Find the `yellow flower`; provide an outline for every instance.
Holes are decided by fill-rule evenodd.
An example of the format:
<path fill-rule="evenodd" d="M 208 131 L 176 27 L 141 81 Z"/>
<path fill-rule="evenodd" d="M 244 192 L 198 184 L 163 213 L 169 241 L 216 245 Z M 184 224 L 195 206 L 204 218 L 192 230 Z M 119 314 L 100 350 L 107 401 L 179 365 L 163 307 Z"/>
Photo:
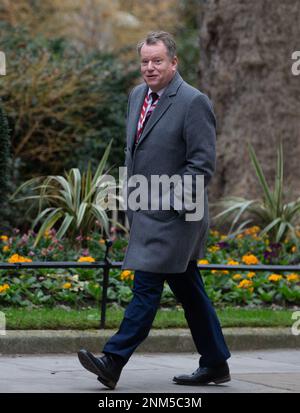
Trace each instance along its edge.
<path fill-rule="evenodd" d="M 256 234 L 260 231 L 260 227 L 258 226 L 253 226 L 251 227 L 246 229 L 244 232 L 245 235 L 258 235 Z"/>
<path fill-rule="evenodd" d="M 44 233 L 44 238 L 48 239 L 52 237 L 51 236 L 50 230 L 46 230 Z"/>
<path fill-rule="evenodd" d="M 297 251 L 297 247 L 294 245 L 291 250 L 292 253 L 295 253 Z"/>
<path fill-rule="evenodd" d="M 8 240 L 8 236 L 4 235 L 2 235 L 1 237 L 0 235 L 0 240 L 4 241 L 2 242 L 7 242 Z"/>
<path fill-rule="evenodd" d="M 221 249 L 220 248 L 219 246 L 214 246 L 216 245 L 213 246 L 209 248 L 208 249 L 209 252 L 215 252 Z"/>
<path fill-rule="evenodd" d="M 229 259 L 227 263 L 229 265 L 239 265 L 239 262 L 231 259 Z"/>
<path fill-rule="evenodd" d="M 247 278 L 251 278 L 250 279 L 254 277 L 256 274 L 255 272 L 250 272 L 247 274 Z"/>
<path fill-rule="evenodd" d="M 129 270 L 126 270 L 122 271 L 122 276 L 124 277 L 128 277 L 131 273 L 131 271 Z"/>
<path fill-rule="evenodd" d="M 282 280 L 282 276 L 277 274 L 271 274 L 268 278 L 269 281 L 273 281 L 276 282 L 280 280 L 281 278 Z"/>
<path fill-rule="evenodd" d="M 240 239 L 244 237 L 245 236 L 241 233 L 242 234 L 239 234 L 235 237 L 238 239 Z"/>
<path fill-rule="evenodd" d="M 67 282 L 63 284 L 62 288 L 67 289 L 71 288 L 72 284 L 69 282 Z"/>
<path fill-rule="evenodd" d="M 259 261 L 255 255 L 251 254 L 247 254 L 242 257 L 242 261 L 246 264 L 249 265 L 253 264 L 255 265 L 259 263 Z"/>
<path fill-rule="evenodd" d="M 295 273 L 291 273 L 291 274 L 286 275 L 286 277 L 289 282 L 293 282 L 293 281 L 297 282 L 299 279 L 299 275 Z"/>
<path fill-rule="evenodd" d="M 7 245 L 6 245 L 2 248 L 3 252 L 6 252 L 10 250 L 9 246 Z"/>
<path fill-rule="evenodd" d="M 89 256 L 83 256 L 85 257 L 80 257 L 78 260 L 78 262 L 95 262 L 95 259 L 93 257 Z"/>
<path fill-rule="evenodd" d="M 21 256 L 16 253 L 17 254 L 13 254 L 8 260 L 9 263 L 24 262 L 32 262 L 32 260 L 28 258 Z"/>
<path fill-rule="evenodd" d="M 247 288 L 252 287 L 253 283 L 251 280 L 249 280 L 245 279 L 241 281 L 237 287 L 238 288 Z"/>
<path fill-rule="evenodd" d="M 4 292 L 11 287 L 7 284 L 3 284 L 5 285 L 0 285 L 0 293 Z"/>
<path fill-rule="evenodd" d="M 238 280 L 242 278 L 242 275 L 240 274 L 234 274 L 232 277 L 233 280 Z"/>
<path fill-rule="evenodd" d="M 210 232 L 212 236 L 218 237 L 219 235 L 219 231 L 215 230 L 211 230 Z"/>
<path fill-rule="evenodd" d="M 220 238 L 222 240 L 224 240 L 228 238 L 227 235 L 221 235 Z"/>
<path fill-rule="evenodd" d="M 209 264 L 209 261 L 205 259 L 200 259 L 199 261 L 198 259 L 198 264 L 201 265 Z"/>
<path fill-rule="evenodd" d="M 126 280 L 130 278 L 132 281 L 134 277 L 134 276 L 132 272 L 129 270 L 123 270 L 120 276 L 121 281 L 122 280 Z"/>
<path fill-rule="evenodd" d="M 211 270 L 211 273 L 216 274 L 214 273 L 229 274 L 229 271 L 227 270 Z"/>
<path fill-rule="evenodd" d="M 101 244 L 105 244 L 105 240 L 104 239 L 100 239 L 99 242 Z"/>

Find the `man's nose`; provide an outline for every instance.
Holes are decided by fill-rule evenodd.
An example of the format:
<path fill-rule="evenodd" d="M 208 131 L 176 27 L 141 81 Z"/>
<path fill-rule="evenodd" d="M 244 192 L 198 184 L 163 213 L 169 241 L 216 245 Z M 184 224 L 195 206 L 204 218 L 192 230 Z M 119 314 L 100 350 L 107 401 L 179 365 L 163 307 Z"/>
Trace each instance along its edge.
<path fill-rule="evenodd" d="M 147 66 L 147 70 L 153 70 L 154 69 L 153 64 L 153 62 L 151 61 L 149 61 Z"/>

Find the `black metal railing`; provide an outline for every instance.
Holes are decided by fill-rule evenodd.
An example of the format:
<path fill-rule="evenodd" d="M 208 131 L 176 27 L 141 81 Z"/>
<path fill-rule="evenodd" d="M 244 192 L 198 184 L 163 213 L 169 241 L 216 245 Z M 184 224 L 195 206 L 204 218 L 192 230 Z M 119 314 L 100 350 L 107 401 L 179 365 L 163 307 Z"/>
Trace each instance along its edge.
<path fill-rule="evenodd" d="M 109 250 L 113 243 L 111 240 L 105 240 L 106 246 L 105 256 L 103 261 L 87 262 L 46 262 L 48 261 L 40 262 L 28 262 L 6 263 L 0 263 L 0 270 L 12 270 L 48 268 L 90 268 L 103 269 L 102 294 L 101 305 L 100 328 L 105 329 L 107 299 L 107 295 L 109 280 L 109 273 L 111 268 L 121 268 L 123 263 L 124 262 L 112 262 L 109 257 Z M 207 270 L 248 271 L 270 271 L 283 272 L 285 271 L 300 272 L 300 265 L 244 265 L 206 264 L 199 264 L 198 266 L 199 270 Z"/>

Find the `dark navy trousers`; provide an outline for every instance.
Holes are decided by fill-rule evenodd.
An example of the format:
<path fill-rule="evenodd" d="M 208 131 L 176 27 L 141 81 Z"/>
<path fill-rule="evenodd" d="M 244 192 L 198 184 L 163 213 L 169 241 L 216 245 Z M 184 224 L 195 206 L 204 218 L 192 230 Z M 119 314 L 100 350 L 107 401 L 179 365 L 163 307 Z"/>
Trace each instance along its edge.
<path fill-rule="evenodd" d="M 177 299 L 181 304 L 196 347 L 200 355 L 200 366 L 214 366 L 222 363 L 230 357 L 230 353 L 225 342 L 221 327 L 215 311 L 206 293 L 201 275 L 196 261 L 191 261 L 188 266 L 186 272 L 173 274 L 161 274 L 142 271 L 135 271 L 133 293 L 133 297 L 126 310 L 123 320 L 117 333 L 111 337 L 104 347 L 103 353 L 110 353 L 120 356 L 126 363 L 134 351 L 148 335 L 159 306 L 164 284 L 166 280 Z"/>

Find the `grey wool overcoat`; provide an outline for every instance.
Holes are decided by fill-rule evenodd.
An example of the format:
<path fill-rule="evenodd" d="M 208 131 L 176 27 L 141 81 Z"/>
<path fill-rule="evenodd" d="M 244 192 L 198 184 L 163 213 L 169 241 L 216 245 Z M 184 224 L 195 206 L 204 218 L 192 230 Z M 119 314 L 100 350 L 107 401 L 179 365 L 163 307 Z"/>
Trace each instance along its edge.
<path fill-rule="evenodd" d="M 180 210 L 155 210 L 139 209 L 133 210 L 128 207 L 126 211 L 130 227 L 130 237 L 123 264 L 122 269 L 140 270 L 158 273 L 180 273 L 185 271 L 189 261 L 204 257 L 207 236 L 209 229 L 209 215 L 207 197 L 207 185 L 215 170 L 216 147 L 215 118 L 211 103 L 207 96 L 185 82 L 177 72 L 165 90 L 158 102 L 144 129 L 136 147 L 134 143 L 137 129 L 137 124 L 148 86 L 144 83 L 135 87 L 129 96 L 127 118 L 127 144 L 125 150 L 126 155 L 127 179 L 136 174 L 144 175 L 149 181 L 152 174 L 160 175 L 165 174 L 169 176 L 176 174 L 182 175 L 204 175 L 204 214 L 202 220 L 190 221 L 185 220 L 186 211 L 184 207 Z M 127 200 L 130 193 L 129 186 L 124 192 Z"/>

